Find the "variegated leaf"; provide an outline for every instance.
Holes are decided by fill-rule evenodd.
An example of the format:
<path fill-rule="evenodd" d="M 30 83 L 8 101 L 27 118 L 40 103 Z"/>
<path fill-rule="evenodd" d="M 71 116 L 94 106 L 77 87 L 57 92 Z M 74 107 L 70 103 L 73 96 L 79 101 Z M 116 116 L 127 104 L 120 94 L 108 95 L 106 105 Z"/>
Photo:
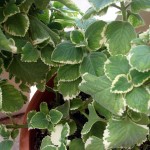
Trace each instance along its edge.
<path fill-rule="evenodd" d="M 150 56 L 150 46 L 144 45 L 138 45 L 140 46 L 133 47 L 130 52 L 128 56 L 129 62 L 132 67 L 140 72 L 146 72 L 150 70 L 150 58 L 149 60 Z"/>
<path fill-rule="evenodd" d="M 105 42 L 104 34 L 106 25 L 106 22 L 99 20 L 101 21 L 97 21 L 93 23 L 86 29 L 85 34 L 85 38 L 87 42 L 89 47 L 91 50 L 91 51 L 95 51 L 102 47 L 102 46 Z"/>
<path fill-rule="evenodd" d="M 125 101 L 122 95 L 120 94 L 115 94 L 110 92 L 111 85 L 111 81 L 105 76 L 97 77 L 93 75 L 87 74 L 86 73 L 83 77 L 81 84 L 79 85 L 79 89 L 84 92 L 92 96 L 93 99 L 98 103 L 111 112 L 116 115 L 120 115 L 121 116 L 125 109 Z"/>
<path fill-rule="evenodd" d="M 127 76 L 123 74 L 121 74 L 117 76 L 116 77 L 113 81 L 111 87 L 111 92 L 114 93 L 119 93 L 117 94 L 122 93 L 126 93 L 130 92 L 133 88 L 133 83 L 127 79 Z"/>
<path fill-rule="evenodd" d="M 37 49 L 33 47 L 33 45 L 32 44 L 28 42 L 29 43 L 25 43 L 27 44 L 23 47 L 22 46 L 22 51 L 21 60 L 24 62 L 37 62 L 37 61 L 39 57 L 39 53 Z"/>
<path fill-rule="evenodd" d="M 106 34 L 107 43 L 106 45 L 110 54 L 113 55 L 123 54 L 124 55 L 128 53 L 131 47 L 130 41 L 131 42 L 135 37 L 136 39 L 136 34 L 134 29 L 132 25 L 131 24 L 127 22 L 118 21 L 114 21 L 112 22 L 107 26 L 105 36 Z"/>
<path fill-rule="evenodd" d="M 150 99 L 150 95 L 146 89 L 144 88 L 146 87 L 136 87 L 138 88 L 134 88 L 131 92 L 127 93 L 125 97 L 127 105 L 128 105 L 128 107 L 137 112 L 144 113 L 148 115 L 149 115 L 150 111 L 150 105 L 149 107 Z"/>
<path fill-rule="evenodd" d="M 149 133 L 149 129 L 146 125 L 142 125 L 134 123 L 133 121 L 128 118 L 124 118 L 126 119 L 113 119 L 109 120 L 108 124 L 104 132 L 103 142 L 105 149 L 118 148 L 132 149 L 130 148 L 136 145 L 134 144 L 139 144 L 139 145 L 143 143 L 146 139 L 146 137 Z"/>
<path fill-rule="evenodd" d="M 57 77 L 59 82 L 60 81 L 65 81 L 63 82 L 69 81 L 73 81 L 79 78 L 80 77 L 79 68 L 79 64 L 72 65 L 68 64 L 67 65 L 61 66 L 58 70 Z"/>
<path fill-rule="evenodd" d="M 19 7 L 21 12 L 23 12 L 28 13 L 28 12 L 34 1 L 35 0 L 26 0 L 22 2 Z"/>
<path fill-rule="evenodd" d="M 82 62 L 83 58 L 83 52 L 81 48 L 76 48 L 75 45 L 69 42 L 64 42 L 60 44 L 59 44 L 53 52 L 52 55 L 52 60 L 55 62 L 66 64 L 77 64 Z"/>
<path fill-rule="evenodd" d="M 105 63 L 104 68 L 105 74 L 110 80 L 114 80 L 116 76 L 120 74 L 124 74 L 127 75 L 129 71 L 130 67 L 129 63 L 126 57 L 127 56 L 120 55 L 116 55 L 118 56 L 113 56 L 109 57 Z"/>
<path fill-rule="evenodd" d="M 104 63 L 106 60 L 106 55 L 100 52 L 92 52 L 90 53 L 86 56 L 84 58 L 82 63 L 81 64 L 80 69 L 80 73 L 83 74 L 87 72 L 96 76 L 100 76 L 104 75 L 104 69 L 103 65 L 104 67 Z"/>
<path fill-rule="evenodd" d="M 130 75 L 133 83 L 135 87 L 139 87 L 140 86 L 150 78 L 150 71 L 146 72 L 140 72 L 134 69 L 130 70 Z"/>
<path fill-rule="evenodd" d="M 19 36 L 24 37 L 29 28 L 29 20 L 27 15 L 22 13 L 18 13 L 8 18 L 6 22 L 4 23 L 4 27 L 5 31 L 11 35 L 15 36 Z"/>
<path fill-rule="evenodd" d="M 81 78 L 77 78 L 79 79 L 73 81 L 67 82 L 59 82 L 58 88 L 59 92 L 63 95 L 65 101 L 66 100 L 70 100 L 74 98 L 76 98 L 76 97 L 79 93 L 80 91 L 78 87 L 79 85 L 80 82 L 81 84 Z M 68 88 L 69 86 L 69 90 Z"/>

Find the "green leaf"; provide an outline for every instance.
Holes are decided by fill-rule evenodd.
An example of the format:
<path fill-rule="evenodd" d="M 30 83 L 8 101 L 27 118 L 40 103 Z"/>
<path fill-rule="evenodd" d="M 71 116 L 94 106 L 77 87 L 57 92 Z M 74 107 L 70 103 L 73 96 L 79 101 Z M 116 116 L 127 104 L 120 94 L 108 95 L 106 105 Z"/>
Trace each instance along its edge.
<path fill-rule="evenodd" d="M 82 62 L 83 58 L 83 52 L 81 48 L 76 48 L 75 45 L 69 42 L 64 42 L 60 44 L 59 44 L 53 52 L 52 55 L 52 60 L 55 62 L 66 64 L 77 64 L 81 62 Z"/>
<path fill-rule="evenodd" d="M 3 150 L 11 150 L 13 145 L 13 141 L 9 140 L 5 140 L 1 142 L 0 143 L 0 149 Z"/>
<path fill-rule="evenodd" d="M 128 107 L 137 112 L 148 114 L 150 113 L 149 103 L 150 101 L 150 95 L 147 90 L 143 87 L 137 87 L 139 88 L 134 88 L 131 92 L 127 93 L 125 97 L 127 105 L 128 105 Z"/>
<path fill-rule="evenodd" d="M 125 102 L 121 94 L 115 94 L 110 92 L 111 85 L 111 81 L 105 76 L 97 77 L 89 74 L 85 74 L 83 77 L 81 84 L 79 85 L 79 89 L 84 92 L 92 96 L 93 99 L 98 103 L 108 110 L 114 114 L 118 115 L 122 115 L 125 109 Z"/>
<path fill-rule="evenodd" d="M 45 23 L 45 24 L 49 24 L 50 20 L 51 14 L 49 9 L 45 9 L 45 10 L 42 11 L 44 12 L 37 14 L 38 19 Z M 40 3 L 41 3 L 41 2 L 40 1 Z"/>
<path fill-rule="evenodd" d="M 79 11 L 80 12 L 79 8 L 78 8 L 72 0 L 54 0 L 52 1 L 57 1 L 63 4 L 69 8 L 75 11 Z"/>
<path fill-rule="evenodd" d="M 103 65 L 104 67 L 104 62 L 106 61 L 106 57 L 105 54 L 104 54 L 100 52 L 92 52 L 90 53 L 86 56 L 84 58 L 82 63 L 81 64 L 80 69 L 80 73 L 83 74 L 87 72 L 91 74 L 96 76 L 100 76 L 104 75 L 104 69 Z"/>
<path fill-rule="evenodd" d="M 30 122 L 32 118 L 36 113 L 36 111 L 34 110 L 32 111 L 30 111 L 27 115 L 27 119 L 28 129 L 33 129 L 33 127 Z"/>
<path fill-rule="evenodd" d="M 136 34 L 134 29 L 132 25 L 130 23 L 126 22 L 116 21 L 112 21 L 114 22 L 111 22 L 107 27 L 105 35 L 106 34 L 107 43 L 106 45 L 108 49 L 110 54 L 113 55 L 123 54 L 124 55 L 128 53 L 130 49 L 131 48 L 130 43 L 135 37 L 136 39 Z"/>
<path fill-rule="evenodd" d="M 38 112 L 31 118 L 30 123 L 32 125 L 33 129 L 37 128 L 38 129 L 46 129 L 48 126 L 48 122 L 46 118 L 46 115 L 45 114 L 41 112 Z"/>
<path fill-rule="evenodd" d="M 114 93 L 118 93 L 118 94 L 122 93 L 126 93 L 130 92 L 133 88 L 133 86 L 132 82 L 128 80 L 127 76 L 123 74 L 119 74 L 121 75 L 115 76 L 117 77 L 113 80 L 111 88 L 111 92 Z"/>
<path fill-rule="evenodd" d="M 84 144 L 82 140 L 77 138 L 75 139 L 73 139 L 69 145 L 69 150 L 75 150 L 73 149 L 82 150 L 86 150 L 84 148 Z"/>
<path fill-rule="evenodd" d="M 58 105 L 60 106 L 56 107 L 56 110 L 60 111 L 63 115 L 63 118 L 67 118 L 69 115 L 70 106 L 68 101 L 67 101 L 62 105 Z"/>
<path fill-rule="evenodd" d="M 64 100 L 69 100 L 75 98 L 79 93 L 80 92 L 78 88 L 80 81 L 81 83 L 81 78 L 76 79 L 78 80 L 67 82 L 59 82 L 58 88 L 59 92 L 63 95 Z M 69 90 L 68 88 L 69 86 Z"/>
<path fill-rule="evenodd" d="M 7 18 L 16 14 L 20 12 L 19 8 L 16 4 L 12 3 L 8 3 L 5 7 L 3 12 L 5 17 L 7 17 Z"/>
<path fill-rule="evenodd" d="M 83 104 L 83 101 L 82 100 L 78 98 L 75 98 L 71 100 L 70 103 L 70 110 L 76 110 L 80 108 Z"/>
<path fill-rule="evenodd" d="M 104 150 L 104 147 L 102 139 L 98 138 L 94 136 L 90 136 L 92 137 L 89 137 L 89 140 L 88 138 L 85 144 L 85 150 L 94 150 L 92 149 L 97 150 Z"/>
<path fill-rule="evenodd" d="M 54 127 L 54 131 L 51 132 L 51 140 L 54 145 L 56 145 L 60 146 L 62 144 L 60 143 L 65 143 L 65 142 L 67 138 L 67 136 L 69 136 L 70 129 L 68 124 L 66 123 L 65 125 L 61 124 L 59 124 Z"/>
<path fill-rule="evenodd" d="M 109 120 L 108 124 L 104 132 L 104 136 L 103 141 L 105 149 L 112 148 L 127 148 L 127 149 L 132 147 L 136 144 L 142 144 L 146 139 L 147 134 L 148 136 L 149 131 L 148 127 L 145 125 L 140 125 L 133 122 L 128 118 L 121 120 L 115 119 Z"/>
<path fill-rule="evenodd" d="M 63 115 L 60 111 L 53 109 L 51 109 L 49 113 L 50 117 L 52 123 L 55 124 L 59 123 L 63 116 Z"/>
<path fill-rule="evenodd" d="M 128 20 L 131 24 L 132 25 L 135 27 L 137 27 L 141 26 L 145 24 L 144 21 L 140 15 L 135 13 L 131 13 L 128 18 Z"/>
<path fill-rule="evenodd" d="M 62 144 L 58 147 L 58 150 L 67 150 L 66 145 Z"/>
<path fill-rule="evenodd" d="M 40 105 L 40 112 L 45 113 L 43 114 L 48 114 L 49 113 L 49 109 L 47 103 L 46 102 L 42 102 Z"/>
<path fill-rule="evenodd" d="M 129 62 L 132 67 L 140 72 L 146 72 L 150 70 L 150 58 L 149 60 L 150 56 L 150 46 L 143 45 L 139 45 L 139 46 L 132 48 L 128 56 Z"/>
<path fill-rule="evenodd" d="M 13 42 L 12 43 L 12 39 L 10 39 L 8 40 L 0 28 L 0 50 L 5 50 L 10 52 L 15 53 L 17 52 L 17 48 Z"/>
<path fill-rule="evenodd" d="M 120 74 L 124 74 L 127 75 L 129 71 L 130 67 L 129 63 L 126 57 L 127 56 L 120 55 L 116 55 L 118 56 L 113 56 L 109 57 L 105 63 L 104 68 L 105 74 L 110 80 L 114 80 L 116 76 Z"/>
<path fill-rule="evenodd" d="M 24 62 L 37 62 L 38 58 L 39 58 L 39 54 L 37 49 L 35 48 L 34 47 L 31 43 L 27 42 L 23 48 L 22 46 L 22 51 L 21 60 Z"/>
<path fill-rule="evenodd" d="M 41 4 L 41 0 L 34 0 L 35 6 L 40 9 L 42 10 L 47 8 L 50 2 L 50 0 L 44 0 Z"/>
<path fill-rule="evenodd" d="M 51 58 L 52 53 L 54 49 L 52 46 L 49 45 L 45 46 L 43 49 L 42 47 L 41 54 L 41 60 L 47 65 L 54 66 L 58 66 L 59 64 L 52 61 Z"/>
<path fill-rule="evenodd" d="M 0 95 L 2 95 L 1 99 L 2 98 L 0 101 L 2 101 L 2 111 L 9 113 L 12 112 L 18 111 L 23 106 L 24 102 L 23 96 L 21 94 L 18 90 L 14 88 L 15 87 L 9 84 L 5 84 L 1 86 L 1 91 L 2 93 Z"/>
<path fill-rule="evenodd" d="M 7 17 L 5 17 L 3 12 L 4 10 L 4 8 L 0 8 L 0 23 L 2 23 L 6 21 L 7 19 Z"/>
<path fill-rule="evenodd" d="M 7 129 L 5 125 L 1 124 L 0 127 L 0 136 L 4 139 L 9 139 L 9 138 L 11 134 L 10 130 Z"/>
<path fill-rule="evenodd" d="M 133 12 L 137 12 L 141 10 L 149 10 L 150 9 L 149 5 L 150 7 L 150 1 L 148 0 L 132 0 L 131 5 L 131 9 Z"/>
<path fill-rule="evenodd" d="M 24 82 L 26 82 L 32 84 L 41 82 L 42 80 L 46 78 L 46 75 L 49 69 L 48 66 L 41 62 L 43 61 L 39 60 L 36 62 L 26 63 L 28 62 L 23 62 L 21 61 L 19 56 L 14 56 L 14 58 L 8 69 L 10 73 L 11 73 Z"/>
<path fill-rule="evenodd" d="M 51 138 L 50 140 L 50 136 L 45 136 L 42 140 L 41 147 L 40 145 L 40 150 L 42 150 L 46 147 L 52 145 Z"/>
<path fill-rule="evenodd" d="M 79 68 L 79 64 L 72 65 L 68 64 L 60 67 L 59 67 L 57 75 L 58 81 L 65 81 L 63 82 L 68 81 L 72 81 L 76 80 L 80 77 Z"/>
<path fill-rule="evenodd" d="M 70 134 L 68 135 L 74 135 L 75 134 L 77 130 L 77 126 L 75 121 L 71 119 L 70 120 L 68 123 L 68 124 L 70 128 Z"/>
<path fill-rule="evenodd" d="M 5 31 L 11 35 L 15 36 L 19 36 L 24 37 L 29 28 L 29 20 L 27 15 L 22 13 L 18 13 L 8 18 L 6 22 L 4 23 L 4 27 Z"/>
<path fill-rule="evenodd" d="M 57 150 L 57 148 L 53 145 L 49 145 L 47 146 L 46 146 L 42 149 L 40 150 Z"/>
<path fill-rule="evenodd" d="M 88 122 L 85 123 L 81 132 L 82 135 L 86 134 L 90 131 L 92 127 L 96 122 L 100 121 L 100 119 L 95 110 L 92 104 L 89 104 L 88 106 L 89 114 L 88 118 Z"/>
<path fill-rule="evenodd" d="M 82 44 L 84 41 L 84 36 L 82 32 L 78 30 L 73 30 L 70 35 L 71 42 L 74 44 Z"/>
<path fill-rule="evenodd" d="M 91 50 L 92 51 L 99 50 L 97 49 L 101 48 L 105 41 L 104 35 L 106 24 L 106 22 L 99 20 L 101 21 L 97 21 L 93 23 L 86 29 L 85 34 L 85 39 L 87 40 L 88 44 L 88 45 Z"/>
<path fill-rule="evenodd" d="M 25 0 L 25 2 L 24 0 L 22 4 L 21 2 L 21 5 L 19 7 L 21 12 L 28 13 L 28 12 L 34 1 L 35 0 Z"/>
<path fill-rule="evenodd" d="M 131 70 L 130 71 L 130 75 L 133 83 L 135 87 L 139 87 L 140 86 L 147 81 L 150 77 L 150 71 L 146 72 L 140 72 L 134 69 L 133 69 Z"/>
<path fill-rule="evenodd" d="M 17 137 L 19 134 L 19 129 L 14 129 L 13 131 L 12 129 L 11 136 L 12 139 L 18 138 Z"/>

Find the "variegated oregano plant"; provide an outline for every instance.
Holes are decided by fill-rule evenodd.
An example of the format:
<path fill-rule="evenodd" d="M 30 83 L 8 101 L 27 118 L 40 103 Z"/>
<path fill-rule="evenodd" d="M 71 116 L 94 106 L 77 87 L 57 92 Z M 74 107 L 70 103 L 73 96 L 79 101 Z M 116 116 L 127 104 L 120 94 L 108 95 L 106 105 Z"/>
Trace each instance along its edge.
<path fill-rule="evenodd" d="M 1 92 L 0 105 L 0 109 L 10 117 L 12 112 L 18 111 L 26 101 L 24 92 L 29 92 L 30 85 L 36 85 L 39 90 L 43 91 L 47 90 L 55 94 L 52 105 L 45 102 L 41 103 L 39 111 L 31 111 L 28 115 L 28 125 L 21 125 L 14 123 L 11 125 L 1 125 L 0 132 L 4 139 L 0 144 L 0 148 L 6 146 L 5 150 L 10 150 L 12 145 L 12 141 L 16 136 L 20 127 L 26 127 L 30 130 L 35 129 L 41 129 L 41 134 L 45 136 L 41 140 L 38 149 L 43 150 L 122 150 L 130 149 L 133 150 L 148 150 L 150 147 L 149 126 L 150 104 L 150 28 L 143 32 L 136 32 L 138 27 L 144 25 L 144 21 L 140 15 L 140 11 L 150 11 L 150 0 L 87 0 L 91 3 L 91 7 L 83 15 L 71 0 L 42 0 L 3 0 L 0 4 L 0 47 L 1 51 L 0 56 L 1 73 L 7 71 L 19 86 L 19 90 L 12 86 L 7 79 L 1 78 L 0 87 Z M 116 21 L 106 22 L 99 18 L 106 13 L 110 7 L 115 7 L 118 11 L 119 16 Z M 54 76 L 54 88 L 46 86 L 46 82 L 50 80 Z M 64 30 L 71 26 L 71 30 Z"/>

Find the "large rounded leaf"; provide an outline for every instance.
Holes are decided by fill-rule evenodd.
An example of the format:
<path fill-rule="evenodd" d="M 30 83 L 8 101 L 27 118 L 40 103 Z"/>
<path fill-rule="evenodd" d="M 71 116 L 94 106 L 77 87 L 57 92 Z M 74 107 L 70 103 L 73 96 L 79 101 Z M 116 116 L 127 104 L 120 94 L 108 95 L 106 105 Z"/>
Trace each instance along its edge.
<path fill-rule="evenodd" d="M 56 47 L 56 48 L 52 54 L 52 60 L 55 62 L 66 64 L 77 64 L 81 62 L 82 62 L 83 56 L 83 52 L 81 48 L 76 48 L 75 45 L 69 42 L 64 42 L 60 44 Z"/>
<path fill-rule="evenodd" d="M 147 90 L 143 87 L 137 87 L 139 88 L 134 88 L 131 92 L 127 93 L 125 97 L 127 105 L 133 110 L 137 112 L 144 113 L 148 115 L 150 112 L 149 104 L 150 102 L 150 95 Z"/>
<path fill-rule="evenodd" d="M 145 125 L 140 125 L 135 123 L 128 118 L 126 118 L 123 120 L 119 119 L 121 120 L 115 119 L 109 120 L 108 124 L 104 132 L 103 142 L 104 144 L 105 149 L 118 148 L 125 148 L 127 149 L 132 147 L 136 144 L 142 144 L 146 139 L 146 137 L 149 133 L 149 128 Z"/>
<path fill-rule="evenodd" d="M 130 43 L 135 37 L 136 39 L 136 34 L 134 29 L 132 25 L 130 23 L 126 22 L 116 21 L 111 22 L 107 27 L 106 32 L 107 45 L 106 45 L 111 55 L 114 55 L 123 54 L 123 55 L 128 53 L 130 49 L 131 48 Z"/>
<path fill-rule="evenodd" d="M 37 62 L 30 62 L 32 63 L 23 62 L 21 61 L 19 56 L 15 56 L 13 60 L 8 69 L 10 73 L 14 75 L 18 78 L 25 82 L 32 84 L 42 82 L 46 77 L 47 73 L 49 69 L 50 68 L 41 61 L 42 60 L 37 60 Z"/>
<path fill-rule="evenodd" d="M 103 53 L 99 52 L 92 52 L 90 53 L 86 56 L 84 58 L 82 64 L 81 62 L 80 73 L 83 74 L 87 72 L 94 75 L 99 76 L 105 75 L 104 74 L 104 62 L 106 61 L 106 57 Z"/>
<path fill-rule="evenodd" d="M 22 94 L 16 89 L 11 85 L 9 84 L 6 84 L 2 85 L 0 89 L 1 89 L 0 93 L 1 91 L 0 95 L 2 95 L 1 98 L 1 100 L 0 100 L 2 104 L 2 111 L 9 113 L 12 112 L 18 111 L 23 106 L 24 102 L 24 100 Z"/>
<path fill-rule="evenodd" d="M 106 23 L 103 21 L 97 21 L 95 22 L 89 26 L 85 32 L 85 39 L 87 40 L 89 48 L 93 51 L 94 50 L 98 50 L 103 45 L 105 41 L 104 34 Z"/>
<path fill-rule="evenodd" d="M 68 64 L 67 65 L 61 66 L 58 70 L 57 77 L 59 81 L 73 81 L 79 78 L 80 77 L 79 68 L 79 64 L 72 65 Z"/>
<path fill-rule="evenodd" d="M 25 36 L 26 33 L 29 27 L 29 20 L 27 15 L 22 13 L 18 13 L 8 18 L 6 22 L 4 23 L 4 27 L 5 31 L 12 35 L 17 36 L 21 36 L 21 37 Z"/>
<path fill-rule="evenodd" d="M 141 72 L 145 72 L 150 70 L 150 46 L 143 45 L 139 45 L 139 46 L 132 48 L 128 56 L 129 62 L 132 67 Z"/>
<path fill-rule="evenodd" d="M 114 80 L 115 77 L 120 74 L 124 74 L 127 75 L 129 71 L 130 67 L 129 63 L 126 57 L 122 55 L 116 55 L 118 56 L 114 56 L 108 57 L 110 58 L 106 60 L 108 61 L 106 61 L 104 66 L 105 74 L 109 79 Z"/>
<path fill-rule="evenodd" d="M 125 109 L 125 102 L 122 95 L 120 94 L 115 94 L 110 92 L 111 85 L 111 81 L 105 76 L 97 77 L 93 75 L 88 74 L 84 74 L 86 75 L 83 75 L 82 83 L 79 85 L 79 89 L 84 92 L 92 96 L 93 99 L 98 103 L 108 110 L 114 114 L 118 115 L 122 115 Z"/>

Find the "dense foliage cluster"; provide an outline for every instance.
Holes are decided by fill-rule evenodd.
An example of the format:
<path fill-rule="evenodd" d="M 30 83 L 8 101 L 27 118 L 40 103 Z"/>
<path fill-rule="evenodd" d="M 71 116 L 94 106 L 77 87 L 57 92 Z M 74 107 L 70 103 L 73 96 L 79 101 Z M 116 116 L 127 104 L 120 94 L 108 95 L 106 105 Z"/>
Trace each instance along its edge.
<path fill-rule="evenodd" d="M 42 1 L 38 0 L 4 0 L 0 2 L 0 59 L 1 73 L 6 71 L 10 73 L 10 78 L 14 78 L 20 89 L 16 89 L 5 79 L 0 78 L 0 110 L 10 116 L 12 112 L 18 111 L 26 101 L 24 92 L 29 92 L 30 85 L 36 85 L 38 89 L 42 91 L 51 89 L 45 85 L 51 77 L 55 75 L 55 85 L 52 91 L 56 94 L 55 103 L 49 111 L 47 103 L 41 103 L 39 112 L 33 111 L 28 114 L 28 129 L 40 129 L 48 131 L 47 135 L 42 141 L 40 150 L 63 150 L 70 149 L 87 150 L 128 149 L 139 149 L 142 144 L 146 147 L 149 140 L 150 91 L 150 29 L 142 33 L 136 33 L 135 29 L 145 23 L 139 13 L 142 9 L 148 11 L 150 8 L 150 0 L 88 0 L 93 5 L 83 15 L 76 6 L 69 0 L 57 0 L 53 1 L 47 0 Z M 0 147 L 7 145 L 7 149 L 10 149 L 12 142 L 9 138 L 15 138 L 18 132 L 15 128 L 9 131 L 8 126 L 1 125 L 0 132 L 5 140 L 0 143 Z M 106 13 L 109 7 L 116 7 L 123 20 L 107 22 L 94 18 L 94 16 L 100 16 Z M 72 31 L 68 32 L 64 29 L 68 27 L 75 27 Z M 82 14 L 81 20 L 76 18 Z"/>

